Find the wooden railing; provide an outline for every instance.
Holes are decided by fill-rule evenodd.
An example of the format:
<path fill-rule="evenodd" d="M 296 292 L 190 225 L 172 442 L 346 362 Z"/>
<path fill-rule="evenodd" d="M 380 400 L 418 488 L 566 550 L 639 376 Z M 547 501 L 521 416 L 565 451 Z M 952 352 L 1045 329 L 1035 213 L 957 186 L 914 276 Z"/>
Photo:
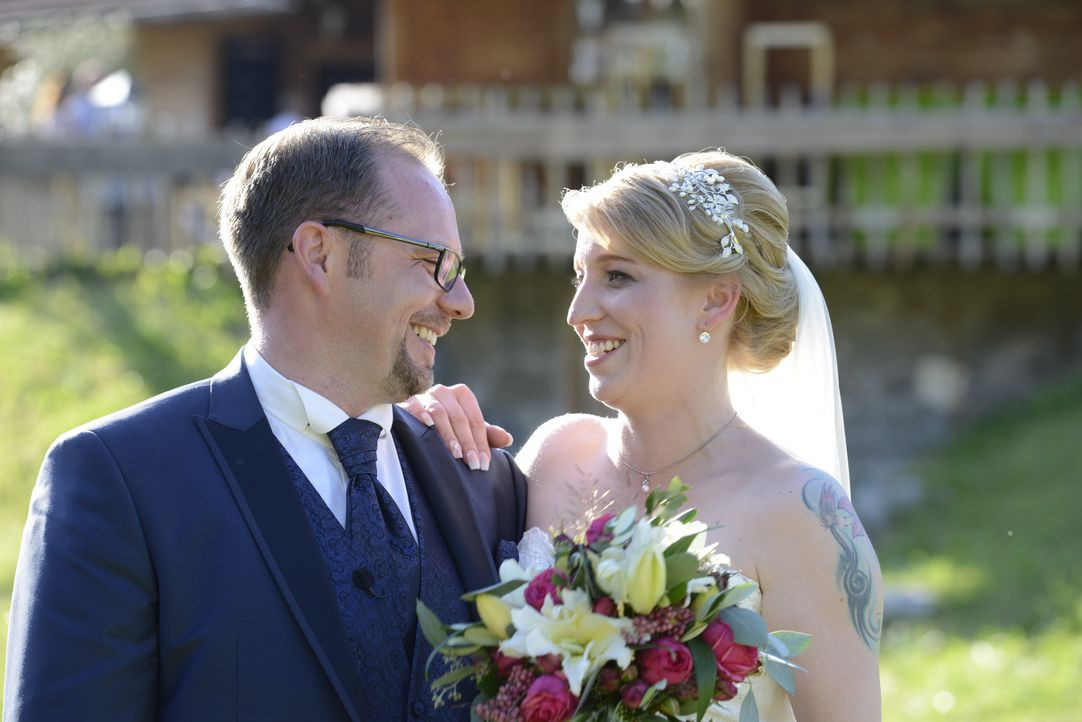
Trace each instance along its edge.
<path fill-rule="evenodd" d="M 498 268 L 506 260 L 569 256 L 572 243 L 558 206 L 561 189 L 603 179 L 617 162 L 670 158 L 684 151 L 720 146 L 753 159 L 774 178 L 789 200 L 792 242 L 812 263 L 897 268 L 923 263 L 1013 268 L 1078 270 L 1082 253 L 1082 95 L 1073 84 L 1051 90 L 1036 82 L 1022 88 L 1010 85 L 922 89 L 879 87 L 843 90 L 831 107 L 805 107 L 792 97 L 773 108 L 741 109 L 726 88 L 677 109 L 648 109 L 637 99 L 567 88 L 455 88 L 393 86 L 380 92 L 380 111 L 395 119 L 407 118 L 429 131 L 439 131 L 448 156 L 448 175 L 467 252 Z M 75 145 L 22 139 L 0 142 L 0 242 L 12 243 L 22 255 L 39 257 L 61 251 L 88 251 L 126 243 L 166 252 L 217 242 L 214 218 L 218 186 L 255 137 L 225 137 L 183 142 L 154 137 Z"/>

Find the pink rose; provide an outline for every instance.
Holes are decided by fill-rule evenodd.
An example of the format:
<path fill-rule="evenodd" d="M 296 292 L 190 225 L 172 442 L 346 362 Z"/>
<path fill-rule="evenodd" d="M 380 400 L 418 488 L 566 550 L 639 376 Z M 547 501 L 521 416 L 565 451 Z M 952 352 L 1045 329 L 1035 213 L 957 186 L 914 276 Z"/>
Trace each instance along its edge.
<path fill-rule="evenodd" d="M 666 637 L 655 640 L 650 647 L 640 651 L 638 655 L 638 663 L 641 673 L 641 679 L 651 686 L 665 679 L 670 686 L 682 683 L 689 678 L 693 669 L 693 661 L 689 648 L 672 637 Z"/>
<path fill-rule="evenodd" d="M 530 581 L 524 592 L 525 601 L 535 609 L 540 610 L 546 596 L 551 596 L 554 602 L 561 603 L 561 598 L 558 587 L 566 583 L 564 575 L 554 568 L 550 568 L 541 572 Z"/>
<path fill-rule="evenodd" d="M 700 638 L 712 648 L 717 664 L 717 671 L 719 676 L 737 683 L 742 681 L 759 667 L 759 653 L 757 647 L 734 643 L 732 629 L 726 624 L 718 619 L 706 626 Z"/>
<path fill-rule="evenodd" d="M 650 686 L 641 680 L 637 680 L 624 686 L 621 692 L 621 701 L 628 709 L 638 709 L 642 704 L 643 697 L 648 690 Z"/>
<path fill-rule="evenodd" d="M 612 536 L 605 528 L 606 523 L 613 518 L 613 514 L 605 514 L 593 520 L 586 531 L 586 541 L 589 546 L 599 541 L 603 541 L 611 540 Z"/>
<path fill-rule="evenodd" d="M 526 696 L 520 707 L 525 722 L 562 722 L 571 718 L 579 702 L 571 693 L 567 682 L 556 675 L 544 675 L 537 678 L 530 686 Z"/>
<path fill-rule="evenodd" d="M 616 615 L 617 608 L 615 603 L 609 596 L 603 596 L 596 601 L 593 607 L 593 612 L 606 616 L 612 617 Z"/>

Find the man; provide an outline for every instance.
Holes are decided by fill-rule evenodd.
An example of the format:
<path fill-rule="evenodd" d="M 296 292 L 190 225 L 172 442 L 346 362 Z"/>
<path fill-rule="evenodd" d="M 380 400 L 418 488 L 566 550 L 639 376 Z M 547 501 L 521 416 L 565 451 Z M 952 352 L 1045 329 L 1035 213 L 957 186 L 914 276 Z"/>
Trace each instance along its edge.
<path fill-rule="evenodd" d="M 434 707 L 424 673 L 430 649 L 419 634 L 414 606 L 419 598 L 448 622 L 468 616 L 461 593 L 496 581 L 497 557 L 524 531 L 525 481 L 506 454 L 472 460 L 473 471 L 450 456 L 436 433 L 389 405 L 431 385 L 436 341 L 455 320 L 471 317 L 474 303 L 464 281 L 455 215 L 443 183 L 440 149 L 421 131 L 381 121 L 316 119 L 296 124 L 259 144 L 246 155 L 221 195 L 221 235 L 243 289 L 253 337 L 228 367 L 211 379 L 176 390 L 66 434 L 49 451 L 33 496 L 12 597 L 4 720 L 348 720 L 469 719 L 467 707 Z"/>

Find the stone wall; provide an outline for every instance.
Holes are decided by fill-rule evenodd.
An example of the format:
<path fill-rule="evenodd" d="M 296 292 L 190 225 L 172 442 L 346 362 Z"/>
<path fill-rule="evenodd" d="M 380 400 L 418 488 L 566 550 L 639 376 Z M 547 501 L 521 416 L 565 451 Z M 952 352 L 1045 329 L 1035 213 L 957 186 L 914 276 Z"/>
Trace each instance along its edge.
<path fill-rule="evenodd" d="M 834 323 L 855 499 L 868 524 L 881 523 L 889 507 L 919 499 L 920 488 L 907 466 L 917 453 L 944 443 L 961 428 L 1064 377 L 1082 372 L 1082 277 L 1068 275 L 1006 274 L 995 271 L 920 270 L 909 273 L 832 272 L 819 274 Z M 498 274 L 472 269 L 469 282 L 478 306 L 474 320 L 456 325 L 440 345 L 437 379 L 445 384 L 465 380 L 476 391 L 490 419 L 511 429 L 519 446 L 541 421 L 568 410 L 606 412 L 588 396 L 581 346 L 563 319 L 572 294 L 569 265 L 556 264 L 530 270 L 510 268 Z"/>

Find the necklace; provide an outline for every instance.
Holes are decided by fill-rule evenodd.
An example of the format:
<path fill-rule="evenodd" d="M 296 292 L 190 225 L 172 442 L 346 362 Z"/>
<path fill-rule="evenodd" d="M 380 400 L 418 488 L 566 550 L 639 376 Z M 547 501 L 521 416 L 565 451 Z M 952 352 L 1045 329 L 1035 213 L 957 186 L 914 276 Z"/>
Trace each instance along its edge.
<path fill-rule="evenodd" d="M 642 475 L 643 479 L 641 483 L 641 488 L 643 493 L 649 493 L 652 488 L 650 481 L 650 477 L 686 461 L 704 449 L 720 435 L 737 417 L 737 413 L 735 411 L 731 418 L 727 421 L 712 435 L 698 447 L 689 453 L 677 460 L 669 463 L 652 471 L 647 471 L 636 468 L 628 462 L 621 452 L 618 451 L 619 461 L 632 472 Z"/>

